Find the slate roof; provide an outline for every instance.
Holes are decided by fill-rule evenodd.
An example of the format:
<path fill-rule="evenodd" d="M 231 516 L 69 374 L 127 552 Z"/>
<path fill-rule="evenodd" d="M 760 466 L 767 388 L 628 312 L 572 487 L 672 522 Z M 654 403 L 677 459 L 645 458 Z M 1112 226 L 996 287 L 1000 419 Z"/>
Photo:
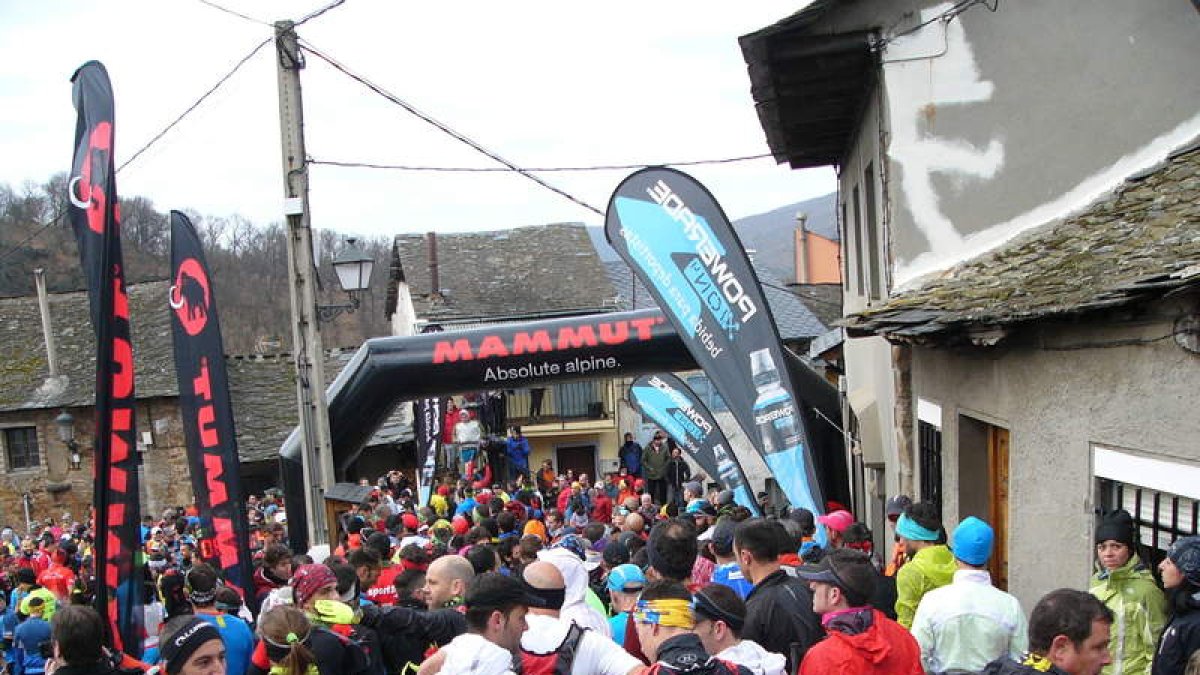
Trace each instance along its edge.
<path fill-rule="evenodd" d="M 842 286 L 838 284 L 788 284 L 788 288 L 799 297 L 800 301 L 813 313 L 822 324 L 831 327 L 842 318 Z"/>
<path fill-rule="evenodd" d="M 1200 139 L 1177 151 L 1158 166 L 1130 177 L 1123 185 L 1079 214 L 1041 227 L 988 254 L 960 264 L 920 288 L 894 297 L 882 306 L 846 318 L 845 325 L 851 336 L 873 334 L 909 341 L 951 341 L 972 327 L 1009 325 L 1053 316 L 1076 314 L 1127 304 L 1184 286 L 1200 286 Z"/>
<path fill-rule="evenodd" d="M 94 331 L 90 321 L 88 297 L 85 291 L 48 294 L 48 301 L 59 366 L 60 376 L 50 381 L 37 296 L 0 298 L 0 397 L 0 411 L 93 406 L 96 367 Z M 131 328 L 136 371 L 135 392 L 138 399 L 177 395 L 167 298 L 170 283 L 165 280 L 132 285 L 127 288 L 132 323 Z"/>
<path fill-rule="evenodd" d="M 94 405 L 95 345 L 85 290 L 47 295 L 61 375 L 50 381 L 36 296 L 0 298 L 0 412 L 76 407 L 89 408 Z M 283 440 L 298 423 L 292 360 L 288 354 L 226 358 L 241 461 L 249 462 L 274 459 Z M 167 295 L 170 281 L 153 281 L 127 287 L 132 323 L 137 399 L 178 397 Z M 389 421 L 369 444 L 411 439 L 411 430 Z M 333 379 L 354 352 L 329 349 L 326 362 L 327 383 Z"/>
<path fill-rule="evenodd" d="M 825 333 L 828 329 L 795 295 L 785 290 L 764 285 L 763 290 L 783 340 L 809 339 Z M 617 293 L 619 308 L 622 310 L 660 308 L 644 285 L 635 276 L 624 261 L 605 262 L 609 277 Z M 782 286 L 779 282 L 763 275 L 762 270 L 756 270 L 761 279 L 776 286 Z"/>
<path fill-rule="evenodd" d="M 590 313 L 613 310 L 614 290 L 582 224 L 552 224 L 498 231 L 457 234 L 437 234 L 436 240 L 441 298 L 431 297 L 426 235 L 406 234 L 396 236 L 387 311 L 390 316 L 395 310 L 395 281 L 408 281 L 417 316 L 425 320 L 445 322 Z"/>

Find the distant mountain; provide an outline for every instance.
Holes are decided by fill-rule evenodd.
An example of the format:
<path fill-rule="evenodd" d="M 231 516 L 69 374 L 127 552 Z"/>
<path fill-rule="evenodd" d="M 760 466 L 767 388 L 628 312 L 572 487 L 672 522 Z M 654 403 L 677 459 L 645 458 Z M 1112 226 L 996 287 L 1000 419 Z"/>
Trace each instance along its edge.
<path fill-rule="evenodd" d="M 793 281 L 795 277 L 793 235 L 796 225 L 796 215 L 802 212 L 807 215 L 806 226 L 810 231 L 835 241 L 839 239 L 836 218 L 836 192 L 823 196 L 774 209 L 764 213 L 749 216 L 733 221 L 734 227 L 746 248 L 755 249 L 755 265 L 780 281 Z M 620 260 L 616 252 L 607 242 L 601 227 L 589 227 L 588 231 L 603 262 Z"/>

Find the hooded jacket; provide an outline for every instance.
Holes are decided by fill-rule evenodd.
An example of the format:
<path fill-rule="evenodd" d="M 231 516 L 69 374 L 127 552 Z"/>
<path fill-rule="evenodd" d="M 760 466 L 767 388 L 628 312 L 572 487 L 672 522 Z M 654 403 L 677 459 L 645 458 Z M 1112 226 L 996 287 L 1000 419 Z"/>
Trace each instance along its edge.
<path fill-rule="evenodd" d="M 741 638 L 755 641 L 769 651 L 781 654 L 788 660 L 788 672 L 794 672 L 807 649 L 821 637 L 818 618 L 812 608 L 812 594 L 805 582 L 780 569 L 765 577 L 755 584 L 746 600 L 746 616 Z"/>
<path fill-rule="evenodd" d="M 768 651 L 752 640 L 741 640 L 740 642 L 718 653 L 717 658 L 732 662 L 744 667 L 754 675 L 785 675 L 786 670 L 786 660 L 783 655 Z"/>
<path fill-rule="evenodd" d="M 1089 591 L 1106 605 L 1114 613 L 1114 622 L 1111 627 L 1109 649 L 1114 662 L 1103 669 L 1104 675 L 1146 675 L 1150 673 L 1155 649 L 1166 621 L 1165 598 L 1155 581 L 1151 572 L 1134 553 L 1124 566 L 1110 572 L 1102 568 L 1092 577 Z"/>
<path fill-rule="evenodd" d="M 799 668 L 798 675 L 838 675 L 842 674 L 867 675 L 923 675 L 919 648 L 915 640 L 909 632 L 877 610 L 871 609 L 871 626 L 860 633 L 854 635 L 830 628 L 827 638 L 813 646 L 805 656 Z"/>
<path fill-rule="evenodd" d="M 587 596 L 589 576 L 587 571 L 579 557 L 566 548 L 554 548 L 538 551 L 538 559 L 549 562 L 559 569 L 565 581 L 565 596 L 564 603 L 560 610 L 560 617 L 566 622 L 573 621 L 584 628 L 590 628 L 611 639 L 611 627 L 603 615 L 587 603 Z"/>
<path fill-rule="evenodd" d="M 943 544 L 926 547 L 918 551 L 909 562 L 899 569 L 896 575 L 896 587 L 897 593 L 896 608 L 897 622 L 907 629 L 912 627 L 917 607 L 922 597 L 929 591 L 950 584 L 957 568 L 954 557 L 947 546 Z"/>
<path fill-rule="evenodd" d="M 1195 586 L 1188 584 L 1186 589 L 1174 589 L 1172 597 L 1174 610 L 1169 623 L 1164 630 L 1154 658 L 1152 670 L 1153 675 L 1182 675 L 1185 671 L 1191 654 L 1200 649 L 1200 595 Z"/>

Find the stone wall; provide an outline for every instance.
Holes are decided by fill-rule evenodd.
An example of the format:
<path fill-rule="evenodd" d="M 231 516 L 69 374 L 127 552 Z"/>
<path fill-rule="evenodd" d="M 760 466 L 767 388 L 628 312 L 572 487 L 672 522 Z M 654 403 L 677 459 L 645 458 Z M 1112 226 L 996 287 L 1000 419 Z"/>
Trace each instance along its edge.
<path fill-rule="evenodd" d="M 36 426 L 40 465 L 27 469 L 13 469 L 8 466 L 8 454 L 0 446 L 0 526 L 9 526 L 19 531 L 25 531 L 23 495 L 29 494 L 31 520 L 42 521 L 68 513 L 76 519 L 82 519 L 93 503 L 93 412 L 91 407 L 67 409 L 74 419 L 75 437 L 81 456 L 81 468 L 76 470 L 69 469 L 69 451 L 60 438 L 54 420 L 62 411 L 58 409 L 0 412 L 0 428 Z M 176 399 L 172 398 L 139 399 L 136 411 L 137 448 L 142 452 L 141 505 L 143 514 L 158 517 L 167 506 L 185 505 L 192 500 L 192 494 L 181 420 Z M 145 432 L 150 434 L 151 445 L 142 445 Z"/>

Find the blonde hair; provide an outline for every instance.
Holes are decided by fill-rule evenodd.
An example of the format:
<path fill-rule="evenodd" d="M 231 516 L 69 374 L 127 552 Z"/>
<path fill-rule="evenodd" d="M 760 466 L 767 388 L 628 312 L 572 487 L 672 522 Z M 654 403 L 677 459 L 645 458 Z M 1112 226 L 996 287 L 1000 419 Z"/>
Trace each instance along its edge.
<path fill-rule="evenodd" d="M 1196 650 L 1191 655 L 1187 662 L 1184 675 L 1200 675 L 1200 650 Z"/>
<path fill-rule="evenodd" d="M 259 632 L 270 648 L 268 653 L 286 650 L 286 655 L 281 659 L 271 658 L 272 664 L 279 667 L 284 675 L 306 675 L 315 669 L 315 653 L 305 644 L 312 630 L 312 625 L 302 611 L 291 605 L 279 605 L 260 616 Z M 277 672 L 277 668 L 273 667 L 271 672 Z"/>

